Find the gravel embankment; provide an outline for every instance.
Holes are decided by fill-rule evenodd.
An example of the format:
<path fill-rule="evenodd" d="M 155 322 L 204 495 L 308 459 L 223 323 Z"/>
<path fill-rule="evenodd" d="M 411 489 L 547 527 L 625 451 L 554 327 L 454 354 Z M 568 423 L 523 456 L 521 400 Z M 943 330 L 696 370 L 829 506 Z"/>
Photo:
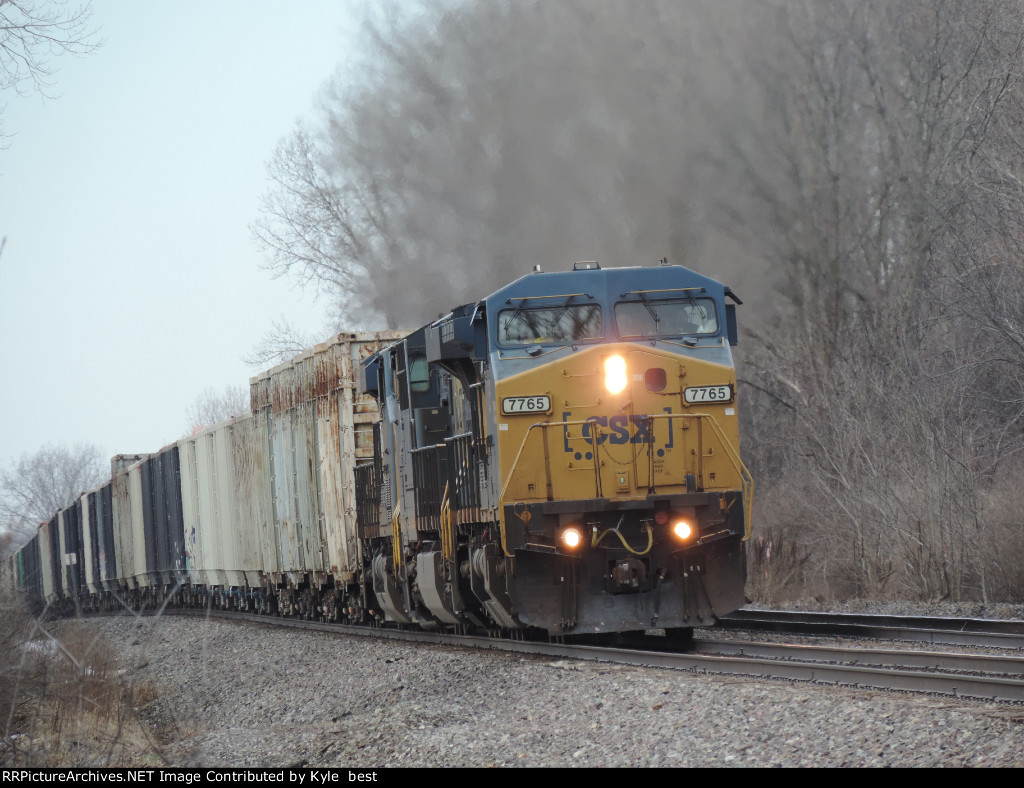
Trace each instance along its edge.
<path fill-rule="evenodd" d="M 91 622 L 117 650 L 137 681 L 154 686 L 160 695 L 141 711 L 153 727 L 168 766 L 455 767 L 505 766 L 672 767 L 699 766 L 1024 766 L 1024 707 L 736 678 L 702 676 L 663 669 L 644 669 L 404 644 L 181 617 L 158 620 L 101 619 Z"/>

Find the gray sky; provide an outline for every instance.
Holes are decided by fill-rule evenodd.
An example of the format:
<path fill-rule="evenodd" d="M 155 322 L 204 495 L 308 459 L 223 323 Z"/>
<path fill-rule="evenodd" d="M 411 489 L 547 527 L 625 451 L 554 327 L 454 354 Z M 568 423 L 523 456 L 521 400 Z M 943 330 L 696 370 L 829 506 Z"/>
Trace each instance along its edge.
<path fill-rule="evenodd" d="M 47 443 L 93 442 L 110 454 L 154 451 L 183 435 L 186 410 L 204 388 L 246 383 L 253 371 L 240 361 L 277 318 L 285 317 L 303 331 L 322 333 L 327 306 L 264 271 L 248 228 L 268 185 L 264 167 L 279 139 L 314 108 L 317 93 L 351 46 L 358 46 L 358 12 L 363 0 L 305 0 L 286 4 L 264 0 L 144 0 L 93 0 L 94 23 L 107 43 L 84 59 L 64 56 L 50 62 L 59 69 L 50 92 L 57 98 L 1 96 L 3 129 L 14 136 L 0 153 L 0 236 L 8 238 L 0 260 L 0 466 Z"/>

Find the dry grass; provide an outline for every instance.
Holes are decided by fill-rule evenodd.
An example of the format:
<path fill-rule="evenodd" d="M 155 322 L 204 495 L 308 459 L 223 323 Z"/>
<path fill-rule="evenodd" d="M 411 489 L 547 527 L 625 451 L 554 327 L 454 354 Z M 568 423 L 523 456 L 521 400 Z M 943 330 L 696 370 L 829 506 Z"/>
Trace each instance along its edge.
<path fill-rule="evenodd" d="M 125 767 L 163 765 L 162 757 L 138 711 L 158 697 L 153 686 L 135 683 L 131 674 L 121 672 L 112 651 L 90 626 L 77 621 L 43 622 L 29 615 L 17 601 L 0 595 L 4 623 L 0 635 L 0 701 L 3 712 L 3 726 L 0 741 L 0 767 L 58 767 L 81 766 Z"/>
<path fill-rule="evenodd" d="M 800 595 L 805 586 L 805 570 L 809 557 L 808 552 L 793 541 L 781 535 L 770 532 L 766 535 L 752 538 L 747 544 L 748 574 L 746 592 L 748 598 L 762 604 L 775 605 Z"/>

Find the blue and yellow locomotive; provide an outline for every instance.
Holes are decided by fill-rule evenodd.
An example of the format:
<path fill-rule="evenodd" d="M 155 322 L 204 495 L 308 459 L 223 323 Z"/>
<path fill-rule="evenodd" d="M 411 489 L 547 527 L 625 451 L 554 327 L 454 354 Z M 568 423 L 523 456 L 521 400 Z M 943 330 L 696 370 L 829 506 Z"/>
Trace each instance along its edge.
<path fill-rule="evenodd" d="M 730 346 L 736 344 L 735 295 L 720 283 L 680 266 L 601 268 L 597 263 L 577 263 L 572 272 L 528 274 L 481 301 L 461 307 L 372 356 L 364 365 L 365 390 L 376 397 L 382 416 L 374 431 L 374 463 L 357 469 L 357 534 L 364 559 L 363 598 L 379 619 L 429 627 L 540 628 L 559 636 L 663 628 L 669 633 L 687 633 L 743 605 L 745 568 L 742 543 L 749 537 L 752 481 L 739 456 L 736 380 Z"/>

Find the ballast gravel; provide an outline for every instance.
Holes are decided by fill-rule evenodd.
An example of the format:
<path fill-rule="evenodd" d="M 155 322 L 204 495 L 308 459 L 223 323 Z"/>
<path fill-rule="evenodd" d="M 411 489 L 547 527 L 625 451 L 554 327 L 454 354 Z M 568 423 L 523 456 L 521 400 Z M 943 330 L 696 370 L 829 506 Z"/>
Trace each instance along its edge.
<path fill-rule="evenodd" d="M 89 621 L 118 653 L 130 680 L 150 686 L 157 696 L 141 709 L 167 766 L 300 767 L 658 767 L 769 766 L 796 767 L 888 766 L 1024 766 L 1024 708 L 990 703 L 621 666 L 388 641 L 188 617 L 141 619 L 120 617 Z"/>

